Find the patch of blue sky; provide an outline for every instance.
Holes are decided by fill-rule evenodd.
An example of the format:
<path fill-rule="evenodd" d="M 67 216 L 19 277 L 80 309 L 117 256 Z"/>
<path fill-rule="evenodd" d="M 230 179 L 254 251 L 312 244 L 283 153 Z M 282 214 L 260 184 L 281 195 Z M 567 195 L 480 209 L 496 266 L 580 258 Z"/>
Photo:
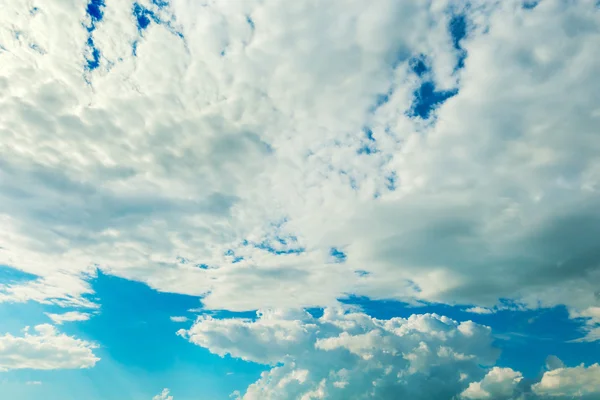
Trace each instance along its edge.
<path fill-rule="evenodd" d="M 464 67 L 464 62 L 467 55 L 466 50 L 462 46 L 461 42 L 467 35 L 467 28 L 468 26 L 466 16 L 463 14 L 456 14 L 451 17 L 449 25 L 449 30 L 452 40 L 453 46 L 459 52 L 457 63 L 455 68 L 456 70 L 460 69 Z"/>
<path fill-rule="evenodd" d="M 409 61 L 409 65 L 411 69 L 417 76 L 422 77 L 427 73 L 431 70 L 430 69 L 427 63 L 425 56 L 421 55 L 420 56 L 411 58 Z"/>
<path fill-rule="evenodd" d="M 427 60 L 422 54 L 409 60 L 409 67 L 411 71 L 421 78 L 421 82 L 419 86 L 415 91 L 413 97 L 413 103 L 409 112 L 410 117 L 419 117 L 425 120 L 429 118 L 434 110 L 448 99 L 454 96 L 458 93 L 457 89 L 437 91 L 435 84 L 431 79 L 430 72 L 430 67 Z M 455 38 L 455 46 L 459 46 L 460 39 Z M 457 27 L 456 29 L 460 31 Z"/>
<path fill-rule="evenodd" d="M 390 174 L 385 177 L 385 181 L 387 189 L 391 191 L 393 191 L 397 189 L 397 182 L 398 178 L 396 172 L 392 171 Z"/>
<path fill-rule="evenodd" d="M 33 399 L 64 400 L 64 396 L 51 397 L 54 393 L 92 400 L 150 399 L 164 387 L 170 387 L 178 400 L 227 398 L 233 390 L 242 390 L 255 381 L 267 367 L 227 357 L 220 357 L 176 335 L 177 330 L 190 327 L 195 315 L 187 310 L 193 309 L 219 318 L 242 317 L 254 317 L 255 313 L 234 313 L 222 311 L 202 312 L 200 298 L 189 296 L 156 292 L 144 284 L 106 275 L 100 273 L 90 282 L 101 305 L 100 313 L 87 321 L 62 324 L 59 329 L 67 334 L 95 342 L 101 346 L 93 351 L 101 359 L 94 368 L 83 370 L 35 371 L 8 371 L 2 377 L 16 382 L 43 381 L 42 387 L 24 389 L 24 385 L 15 385 L 15 390 L 20 389 L 16 398 L 27 400 Z M 26 310 L 31 317 L 18 323 L 19 327 L 49 322 L 43 312 L 54 312 L 69 311 L 28 303 L 24 304 L 0 305 L 0 319 L 9 311 L 16 321 L 18 311 Z M 170 321 L 170 316 L 187 315 L 192 320 L 183 324 Z M 45 397 L 42 389 L 49 392 Z"/>
<path fill-rule="evenodd" d="M 136 2 L 133 3 L 132 12 L 140 36 L 143 36 L 144 31 L 153 23 L 164 27 L 174 35 L 185 41 L 185 38 L 182 32 L 174 26 L 175 16 L 169 12 L 170 4 L 168 1 L 160 0 L 151 0 L 151 8 L 147 7 Z M 138 40 L 134 40 L 132 44 L 132 54 L 135 58 L 137 55 L 139 44 L 140 44 Z"/>
<path fill-rule="evenodd" d="M 88 15 L 90 23 L 87 25 L 88 37 L 86 45 L 87 54 L 85 58 L 86 64 L 85 69 L 90 72 L 100 67 L 101 52 L 95 44 L 93 37 L 93 33 L 97 28 L 97 24 L 103 20 L 105 4 L 104 0 L 90 0 L 86 7 L 86 14 Z"/>
<path fill-rule="evenodd" d="M 247 15 L 246 20 L 250 27 L 254 32 L 255 29 L 255 24 L 253 20 L 249 15 L 248 17 Z"/>
<path fill-rule="evenodd" d="M 257 243 L 247 241 L 243 241 L 243 245 L 247 246 L 251 246 L 258 249 L 263 250 L 272 254 L 278 255 L 295 254 L 300 254 L 305 252 L 307 250 L 303 247 L 286 247 L 282 248 L 273 246 L 274 245 L 268 242 L 269 241 L 264 241 Z M 278 238 L 277 242 L 283 246 L 287 246 L 288 242 L 282 238 Z"/>
<path fill-rule="evenodd" d="M 0 284 L 15 283 L 21 283 L 34 280 L 38 278 L 38 276 L 33 274 L 28 273 L 5 265 L 0 264 Z"/>
<path fill-rule="evenodd" d="M 424 81 L 415 92 L 412 107 L 409 113 L 410 116 L 415 117 L 419 117 L 423 119 L 428 119 L 434 110 L 448 99 L 454 96 L 458 93 L 457 89 L 437 91 L 434 83 L 430 81 Z"/>
<path fill-rule="evenodd" d="M 530 10 L 535 8 L 539 3 L 539 0 L 528 0 L 523 2 L 523 8 L 528 9 Z"/>
<path fill-rule="evenodd" d="M 103 9 L 105 6 L 104 0 L 90 0 L 86 8 L 86 13 L 90 16 L 92 27 L 96 23 L 101 21 L 104 15 L 103 13 Z"/>
<path fill-rule="evenodd" d="M 244 257 L 240 256 L 236 256 L 235 252 L 231 249 L 229 249 L 223 254 L 226 256 L 231 257 L 231 264 L 238 263 L 244 260 Z"/>
<path fill-rule="evenodd" d="M 132 12 L 134 17 L 135 17 L 138 30 L 141 34 L 153 22 L 158 25 L 163 26 L 173 34 L 184 40 L 184 34 L 173 26 L 174 16 L 172 15 L 168 15 L 169 19 L 160 18 L 162 17 L 157 11 L 162 11 L 166 13 L 169 3 L 165 1 L 153 1 L 152 3 L 157 9 L 153 10 L 142 5 L 137 2 L 133 3 Z"/>
<path fill-rule="evenodd" d="M 341 250 L 335 247 L 331 247 L 329 251 L 329 254 L 332 258 L 335 263 L 342 263 L 346 261 L 347 257 L 346 253 L 345 253 Z"/>
<path fill-rule="evenodd" d="M 366 313 L 376 318 L 387 319 L 395 317 L 408 317 L 413 314 L 434 313 L 460 321 L 470 320 L 491 327 L 495 339 L 495 346 L 502 350 L 497 366 L 510 367 L 523 373 L 525 377 L 536 378 L 544 366 L 546 358 L 550 355 L 556 355 L 568 366 L 573 367 L 583 362 L 587 365 L 597 362 L 598 343 L 569 342 L 583 336 L 581 329 L 581 322 L 569 318 L 568 312 L 564 307 L 560 307 L 523 311 L 512 309 L 501 310 L 491 314 L 476 314 L 465 311 L 470 307 L 453 306 L 438 304 L 425 304 L 421 306 L 412 306 L 396 301 L 373 300 L 368 298 L 352 296 L 339 301 L 346 304 L 358 306 Z"/>

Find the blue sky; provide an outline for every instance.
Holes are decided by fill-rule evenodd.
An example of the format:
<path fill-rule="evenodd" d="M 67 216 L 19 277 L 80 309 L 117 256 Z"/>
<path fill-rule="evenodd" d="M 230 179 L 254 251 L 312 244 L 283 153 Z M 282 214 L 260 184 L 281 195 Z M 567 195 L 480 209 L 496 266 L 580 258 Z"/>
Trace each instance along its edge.
<path fill-rule="evenodd" d="M 600 395 L 600 219 L 599 58 L 593 55 L 600 44 L 600 10 L 596 1 L 362 1 L 298 2 L 284 7 L 278 1 L 96 0 L 77 2 L 9 0 L 0 16 L 0 313 L 0 393 L 15 400 L 68 399 L 198 400 L 203 399 L 387 399 L 596 400 Z"/>

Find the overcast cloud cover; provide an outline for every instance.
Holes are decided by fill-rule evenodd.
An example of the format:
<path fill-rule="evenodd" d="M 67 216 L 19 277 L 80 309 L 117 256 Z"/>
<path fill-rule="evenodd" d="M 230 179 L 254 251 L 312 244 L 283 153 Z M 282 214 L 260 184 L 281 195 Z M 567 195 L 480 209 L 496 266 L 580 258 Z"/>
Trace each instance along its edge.
<path fill-rule="evenodd" d="M 523 399 L 600 398 L 599 364 L 548 366 L 535 380 L 497 362 L 499 356 L 490 327 L 433 314 L 414 315 L 409 318 L 377 319 L 339 302 L 347 298 L 393 299 L 411 305 L 435 303 L 463 307 L 474 315 L 491 315 L 502 310 L 525 311 L 563 306 L 580 328 L 576 342 L 600 341 L 600 8 L 595 0 L 486 1 L 331 0 L 327 1 L 99 0 L 0 0 L 0 263 L 29 278 L 0 280 L 0 303 L 37 303 L 48 308 L 47 319 L 61 328 L 86 322 L 103 310 L 91 282 L 99 273 L 141 282 L 158 291 L 199 297 L 203 310 L 260 311 L 254 319 L 199 316 L 196 322 L 173 312 L 173 332 L 214 354 L 271 366 L 257 381 L 236 395 L 245 399 L 394 399 Z M 59 332 L 56 326 L 45 324 L 22 336 L 0 335 L 0 370 L 91 368 L 98 360 L 92 349 L 102 345 Z M 166 388 L 155 399 L 180 399 Z M 306 312 L 307 308 L 325 308 L 322 318 Z"/>

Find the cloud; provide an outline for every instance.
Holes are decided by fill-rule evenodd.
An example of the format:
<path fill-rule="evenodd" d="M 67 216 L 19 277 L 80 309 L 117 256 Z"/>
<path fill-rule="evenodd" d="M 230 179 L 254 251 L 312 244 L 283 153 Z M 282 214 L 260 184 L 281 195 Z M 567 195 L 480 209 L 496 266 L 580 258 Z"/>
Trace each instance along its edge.
<path fill-rule="evenodd" d="M 70 311 L 72 312 L 67 312 L 62 314 L 58 314 L 46 313 L 46 314 L 55 324 L 60 325 L 65 322 L 84 321 L 89 320 L 92 315 L 88 313 L 84 313 L 75 311 Z"/>
<path fill-rule="evenodd" d="M 170 390 L 166 388 L 165 387 L 161 393 L 153 397 L 153 400 L 173 400 L 173 396 L 170 396 Z"/>
<path fill-rule="evenodd" d="M 583 330 L 586 333 L 584 337 L 576 340 L 582 342 L 590 342 L 600 340 L 600 307 L 590 307 L 581 311 L 571 310 L 570 315 L 571 318 L 581 319 L 585 322 Z"/>
<path fill-rule="evenodd" d="M 600 365 L 596 363 L 587 367 L 583 365 L 571 368 L 559 368 L 545 372 L 540 382 L 532 386 L 533 392 L 541 396 L 545 396 L 549 398 L 587 398 L 591 399 L 600 396 Z"/>
<path fill-rule="evenodd" d="M 185 322 L 189 320 L 189 318 L 184 316 L 171 316 L 170 319 L 171 321 L 176 322 Z"/>
<path fill-rule="evenodd" d="M 522 374 L 509 368 L 505 368 L 493 367 L 486 375 L 483 380 L 471 383 L 466 390 L 461 393 L 461 398 L 468 399 L 504 399 L 508 400 L 512 398 L 516 387 L 523 378 Z"/>
<path fill-rule="evenodd" d="M 327 308 L 320 318 L 303 311 L 284 311 L 272 310 L 259 312 L 256 319 L 229 318 L 224 320 L 201 315 L 189 330 L 181 329 L 177 334 L 221 357 L 227 356 L 268 365 L 272 368 L 262 373 L 260 378 L 243 391 L 232 393 L 233 397 L 246 400 L 257 399 L 333 399 L 364 398 L 395 399 L 402 397 L 427 400 L 437 399 L 542 400 L 579 398 L 592 400 L 600 394 L 600 364 L 568 368 L 555 356 L 548 356 L 546 372 L 535 380 L 524 378 L 521 372 L 495 365 L 500 350 L 494 348 L 491 328 L 468 321 L 460 322 L 435 314 L 412 315 L 408 318 L 377 319 L 351 309 Z"/>
<path fill-rule="evenodd" d="M 0 180 L 5 183 L 0 189 L 0 262 L 39 277 L 33 281 L 0 285 L 0 301 L 32 301 L 93 308 L 89 279 L 98 271 L 138 281 L 161 291 L 202 296 L 206 308 L 238 310 L 332 305 L 348 294 L 413 302 L 424 301 L 492 308 L 505 298 L 531 308 L 564 304 L 575 314 L 599 305 L 600 255 L 595 238 L 600 235 L 600 165 L 597 140 L 600 58 L 592 56 L 600 44 L 600 18 L 594 1 L 565 2 L 549 0 L 525 9 L 520 1 L 473 1 L 468 8 L 460 1 L 404 2 L 385 0 L 374 4 L 342 0 L 285 7 L 276 1 L 216 2 L 177 1 L 160 10 L 156 4 L 116 2 L 90 16 L 83 5 L 46 1 L 32 14 L 29 1 L 14 1 L 0 15 L 0 71 Z M 597 340 L 595 322 L 587 332 L 586 340 Z"/>
<path fill-rule="evenodd" d="M 293 312 L 267 311 L 259 313 L 256 320 L 199 318 L 189 330 L 180 330 L 179 334 L 193 343 L 206 348 L 213 353 L 271 365 L 271 369 L 263 373 L 260 379 L 246 389 L 243 399 L 260 399 L 317 398 L 340 399 L 369 397 L 382 399 L 404 397 L 417 399 L 450 398 L 466 389 L 469 382 L 485 373 L 481 366 L 494 364 L 499 352 L 493 348 L 490 328 L 470 322 L 460 322 L 434 314 L 414 315 L 406 319 L 379 320 L 362 313 L 343 311 L 339 309 L 326 309 L 322 317 L 316 318 L 305 312 Z"/>
<path fill-rule="evenodd" d="M 27 380 L 26 385 L 40 385 L 43 383 L 40 381 L 28 381 Z"/>
<path fill-rule="evenodd" d="M 58 332 L 54 326 L 47 324 L 34 326 L 35 333 L 31 334 L 26 328 L 24 335 L 20 337 L 9 334 L 0 335 L 0 371 L 6 371 L 18 369 L 29 369 L 46 370 L 92 368 L 100 359 L 93 354 L 93 349 L 98 346 L 90 342 L 72 337 Z"/>
<path fill-rule="evenodd" d="M 490 314 L 494 313 L 494 310 L 488 308 L 482 307 L 472 307 L 465 310 L 467 312 L 478 314 Z"/>

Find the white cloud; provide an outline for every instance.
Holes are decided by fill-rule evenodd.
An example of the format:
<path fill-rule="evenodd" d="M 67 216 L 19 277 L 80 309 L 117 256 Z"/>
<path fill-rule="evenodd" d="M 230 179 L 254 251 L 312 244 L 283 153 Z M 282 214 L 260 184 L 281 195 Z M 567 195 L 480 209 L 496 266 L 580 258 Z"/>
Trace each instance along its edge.
<path fill-rule="evenodd" d="M 565 397 L 568 398 L 587 398 L 591 399 L 600 397 L 600 365 L 596 363 L 587 367 L 583 365 L 571 368 L 559 368 L 545 372 L 540 382 L 532 386 L 533 392 L 541 396 L 545 396 L 549 398 Z"/>
<path fill-rule="evenodd" d="M 189 320 L 190 319 L 184 316 L 171 316 L 170 319 L 173 322 L 179 322 L 177 323 L 185 322 Z"/>
<path fill-rule="evenodd" d="M 93 354 L 94 344 L 87 341 L 75 338 L 58 332 L 54 326 L 47 324 L 35 326 L 33 335 L 26 328 L 24 336 L 14 336 L 8 333 L 0 337 L 0 371 L 6 371 L 18 369 L 30 369 L 45 370 L 91 368 L 100 360 Z"/>
<path fill-rule="evenodd" d="M 55 324 L 59 325 L 65 322 L 86 321 L 90 319 L 92 315 L 88 313 L 84 313 L 75 311 L 72 311 L 61 314 L 45 313 Z"/>
<path fill-rule="evenodd" d="M 478 307 L 472 307 L 465 310 L 467 312 L 478 314 L 490 314 L 494 313 L 494 310 L 485 307 L 481 307 L 477 306 Z"/>
<path fill-rule="evenodd" d="M 272 369 L 263 373 L 259 380 L 246 389 L 243 399 L 299 399 L 320 398 L 335 399 L 362 398 L 395 399 L 401 397 L 416 399 L 450 398 L 466 389 L 470 380 L 483 375 L 482 365 L 493 365 L 499 352 L 492 347 L 491 329 L 471 322 L 459 323 L 449 318 L 432 314 L 414 315 L 407 319 L 399 318 L 379 320 L 362 313 L 349 313 L 336 309 L 326 309 L 322 318 L 314 318 L 308 313 L 271 311 L 259 313 L 257 320 L 199 318 L 191 329 L 179 331 L 180 335 L 218 355 L 229 355 L 251 361 L 273 365 Z"/>
<path fill-rule="evenodd" d="M 590 342 L 600 340 L 600 307 L 590 307 L 581 311 L 571 310 L 570 314 L 571 318 L 579 318 L 584 320 L 585 322 L 583 329 L 586 333 L 584 337 L 583 337 L 574 341 L 586 342 Z"/>
<path fill-rule="evenodd" d="M 475 1 L 467 8 L 462 1 L 404 2 L 385 0 L 373 4 L 362 1 L 301 2 L 290 8 L 277 1 L 199 2 L 182 0 L 170 5 L 180 37 L 169 27 L 152 22 L 141 36 L 131 15 L 131 1 L 109 2 L 92 35 L 101 56 L 97 70 L 84 72 L 87 38 L 85 6 L 55 1 L 13 1 L 0 15 L 0 107 L 0 180 L 7 183 L 0 188 L 0 262 L 39 276 L 39 280 L 0 286 L 0 301 L 33 301 L 91 307 L 89 279 L 98 268 L 109 274 L 141 281 L 160 291 L 202 295 L 207 308 L 236 310 L 329 305 L 348 293 L 413 302 L 420 300 L 492 308 L 503 297 L 530 307 L 566 304 L 575 314 L 596 306 L 600 259 L 595 238 L 599 236 L 600 142 L 597 138 L 600 58 L 593 56 L 600 43 L 600 16 L 592 0 L 573 2 L 545 0 L 532 10 L 521 8 L 521 1 Z M 422 80 L 410 68 L 410 58 L 423 54 L 431 66 L 426 74 L 440 90 L 458 90 L 427 123 L 409 114 L 413 97 Z M 455 71 L 459 56 L 448 31 L 451 9 L 466 15 L 470 33 L 460 44 L 468 54 L 462 69 Z M 331 247 L 343 249 L 347 261 L 332 263 Z M 597 340 L 594 324 L 586 338 Z"/>
<path fill-rule="evenodd" d="M 481 381 L 471 383 L 466 390 L 462 392 L 461 397 L 467 399 L 493 399 L 500 400 L 502 399 L 509 400 L 513 397 L 515 389 L 519 383 L 523 378 L 522 374 L 509 368 L 505 368 L 493 367 Z"/>
<path fill-rule="evenodd" d="M 170 396 L 170 390 L 166 388 L 165 387 L 161 393 L 153 397 L 153 400 L 173 400 L 173 396 Z"/>
<path fill-rule="evenodd" d="M 40 385 L 43 383 L 40 381 L 28 381 L 27 380 L 26 385 Z"/>

